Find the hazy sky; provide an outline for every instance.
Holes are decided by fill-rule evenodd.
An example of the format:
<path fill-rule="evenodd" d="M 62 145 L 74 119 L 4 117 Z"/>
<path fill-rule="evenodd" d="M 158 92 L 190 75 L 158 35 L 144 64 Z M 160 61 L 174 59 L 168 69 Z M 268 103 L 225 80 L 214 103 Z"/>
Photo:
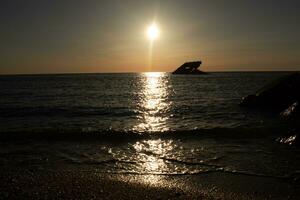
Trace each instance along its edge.
<path fill-rule="evenodd" d="M 179 65 L 186 61 L 203 60 L 203 65 L 202 69 L 207 71 L 258 70 L 300 70 L 300 1 L 296 0 L 162 0 L 93 0 L 0 0 L 0 74 L 23 73 L 67 73 L 90 72 L 131 72 L 154 71 L 172 71 Z M 147 26 L 155 20 L 161 31 L 159 40 L 154 41 L 152 56 L 152 66 L 149 65 L 149 49 L 150 43 L 145 33 Z"/>

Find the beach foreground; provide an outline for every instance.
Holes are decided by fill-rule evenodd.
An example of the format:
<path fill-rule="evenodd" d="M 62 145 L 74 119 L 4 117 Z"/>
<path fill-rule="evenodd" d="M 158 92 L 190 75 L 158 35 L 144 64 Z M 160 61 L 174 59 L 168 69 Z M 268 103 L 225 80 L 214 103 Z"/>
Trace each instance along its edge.
<path fill-rule="evenodd" d="M 0 199 L 58 199 L 62 198 L 67 199 L 299 199 L 300 195 L 299 184 L 297 180 L 282 179 L 218 172 L 199 175 L 145 175 L 123 174 L 109 174 L 80 170 L 67 171 L 59 170 L 55 171 L 41 170 L 21 170 L 7 171 L 2 171 L 0 176 L 1 180 L 0 187 Z"/>

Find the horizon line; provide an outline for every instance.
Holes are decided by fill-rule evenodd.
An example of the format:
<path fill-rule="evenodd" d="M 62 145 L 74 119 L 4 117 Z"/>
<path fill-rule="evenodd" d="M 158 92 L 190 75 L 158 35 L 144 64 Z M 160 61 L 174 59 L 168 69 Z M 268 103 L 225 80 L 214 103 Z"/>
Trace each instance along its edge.
<path fill-rule="evenodd" d="M 0 73 L 0 76 L 22 76 L 47 75 L 70 75 L 89 74 L 133 74 L 152 73 L 168 73 L 172 74 L 172 72 L 160 71 L 151 71 L 137 72 L 133 72 L 129 71 L 127 72 L 73 72 L 49 73 L 4 73 Z M 259 73 L 257 72 L 265 73 L 269 72 L 273 73 L 280 72 L 284 73 L 285 72 L 300 72 L 300 70 L 240 70 L 242 71 L 236 70 L 228 70 L 226 71 L 204 71 L 202 72 L 213 73 Z"/>

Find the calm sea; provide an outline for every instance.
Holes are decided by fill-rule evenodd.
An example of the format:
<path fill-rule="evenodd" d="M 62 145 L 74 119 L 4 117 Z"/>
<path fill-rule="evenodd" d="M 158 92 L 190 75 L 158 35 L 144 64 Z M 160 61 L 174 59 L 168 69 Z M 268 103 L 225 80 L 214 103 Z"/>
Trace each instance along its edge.
<path fill-rule="evenodd" d="M 245 173 L 257 175 L 282 177 L 298 173 L 300 156 L 298 149 L 290 148 L 276 143 L 276 138 L 289 130 L 288 124 L 280 119 L 277 114 L 269 111 L 243 108 L 238 105 L 243 96 L 253 93 L 264 85 L 287 73 L 256 73 L 214 73 L 198 76 L 174 75 L 167 73 L 115 74 L 34 75 L 12 76 L 0 76 L 0 135 L 11 136 L 9 143 L 5 140 L 1 141 L 1 155 L 0 161 L 4 166 L 21 165 L 45 166 L 45 158 L 48 167 L 60 165 L 65 168 L 79 166 L 89 167 L 100 172 L 166 174 L 184 174 L 203 173 L 213 171 L 221 171 L 233 173 Z M 13 142 L 26 139 L 26 142 Z"/>

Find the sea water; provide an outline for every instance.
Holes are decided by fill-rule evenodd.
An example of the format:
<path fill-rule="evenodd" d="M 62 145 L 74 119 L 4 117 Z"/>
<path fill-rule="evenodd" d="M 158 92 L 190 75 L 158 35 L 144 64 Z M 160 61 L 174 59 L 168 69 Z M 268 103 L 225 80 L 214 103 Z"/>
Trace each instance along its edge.
<path fill-rule="evenodd" d="M 298 173 L 300 156 L 298 149 L 285 146 L 277 143 L 275 138 L 285 134 L 292 128 L 275 113 L 265 109 L 252 109 L 240 107 L 239 103 L 242 97 L 253 93 L 266 84 L 288 73 L 211 73 L 204 75 L 173 75 L 169 73 L 90 74 L 40 75 L 28 75 L 0 76 L 0 135 L 3 136 L 0 149 L 2 166 L 26 165 L 48 168 L 60 166 L 66 168 L 78 166 L 104 173 L 172 174 L 194 174 L 218 171 L 233 173 L 243 173 L 254 175 L 284 177 Z"/>

